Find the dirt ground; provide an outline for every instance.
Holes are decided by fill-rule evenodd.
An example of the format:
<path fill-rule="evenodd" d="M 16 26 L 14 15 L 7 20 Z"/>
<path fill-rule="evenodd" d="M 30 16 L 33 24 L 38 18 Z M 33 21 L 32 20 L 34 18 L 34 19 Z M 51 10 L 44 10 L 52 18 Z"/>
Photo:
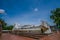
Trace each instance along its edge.
<path fill-rule="evenodd" d="M 41 40 L 60 40 L 60 32 L 58 33 L 54 33 L 45 37 L 41 38 Z"/>
<path fill-rule="evenodd" d="M 15 35 L 7 33 L 6 33 L 2 34 L 2 36 L 0 38 L 0 40 L 37 40 L 35 39 L 26 37 Z M 60 32 L 56 33 L 54 33 L 50 35 L 37 39 L 38 40 L 60 40 Z"/>

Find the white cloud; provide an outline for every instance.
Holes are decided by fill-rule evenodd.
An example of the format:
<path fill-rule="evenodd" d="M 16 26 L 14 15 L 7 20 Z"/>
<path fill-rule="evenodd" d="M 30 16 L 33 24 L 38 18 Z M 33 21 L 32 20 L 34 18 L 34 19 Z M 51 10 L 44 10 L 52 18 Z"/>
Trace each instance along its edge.
<path fill-rule="evenodd" d="M 38 8 L 35 8 L 34 11 L 38 11 Z"/>
<path fill-rule="evenodd" d="M 0 9 L 0 14 L 6 13 L 5 12 L 5 10 L 4 9 Z"/>

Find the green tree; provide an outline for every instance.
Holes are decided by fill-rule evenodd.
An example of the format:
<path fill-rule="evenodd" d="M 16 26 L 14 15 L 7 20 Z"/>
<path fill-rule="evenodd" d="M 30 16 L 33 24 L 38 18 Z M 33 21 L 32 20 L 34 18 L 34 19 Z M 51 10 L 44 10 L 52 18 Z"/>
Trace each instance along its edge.
<path fill-rule="evenodd" d="M 7 30 L 12 30 L 14 26 L 12 25 L 11 25 L 7 27 Z"/>
<path fill-rule="evenodd" d="M 4 20 L 0 18 L 0 22 L 2 25 L 2 29 L 5 30 L 7 25 L 7 24 Z"/>
<path fill-rule="evenodd" d="M 2 25 L 2 30 L 12 30 L 13 29 L 13 25 L 7 26 L 7 24 L 4 20 L 0 18 L 0 22 Z"/>
<path fill-rule="evenodd" d="M 56 9 L 51 11 L 51 13 L 52 13 L 50 17 L 59 28 L 60 28 L 60 8 L 56 8 Z"/>

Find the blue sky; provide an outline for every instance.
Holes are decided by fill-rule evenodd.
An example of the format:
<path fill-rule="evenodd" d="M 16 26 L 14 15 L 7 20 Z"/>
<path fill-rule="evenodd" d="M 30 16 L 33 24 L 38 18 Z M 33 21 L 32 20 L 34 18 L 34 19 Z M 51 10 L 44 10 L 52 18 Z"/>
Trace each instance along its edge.
<path fill-rule="evenodd" d="M 45 20 L 46 21 L 51 25 L 53 24 L 52 20 L 50 18 L 50 13 L 51 15 L 50 11 L 56 8 L 59 8 L 60 6 L 60 0 L 0 0 L 0 9 L 1 9 L 5 10 L 5 14 L 1 17 L 9 24 L 19 23 L 24 25 L 27 24 L 39 25 L 41 22 L 41 20 Z"/>

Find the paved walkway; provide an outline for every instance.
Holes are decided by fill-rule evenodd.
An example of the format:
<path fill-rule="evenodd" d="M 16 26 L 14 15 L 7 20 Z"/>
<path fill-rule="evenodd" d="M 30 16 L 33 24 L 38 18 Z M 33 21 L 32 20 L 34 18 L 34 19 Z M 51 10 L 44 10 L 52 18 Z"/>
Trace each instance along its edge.
<path fill-rule="evenodd" d="M 5 33 L 1 36 L 3 37 L 0 37 L 0 40 L 34 40 L 36 39 L 25 37 L 16 35 Z M 39 40 L 60 40 L 60 33 L 55 33 L 51 34 L 51 35 L 40 38 Z"/>
<path fill-rule="evenodd" d="M 41 40 L 60 40 L 60 33 L 55 33 L 53 34 L 52 34 L 48 36 L 41 38 Z"/>
<path fill-rule="evenodd" d="M 4 33 L 0 39 L 1 40 L 34 40 L 34 39 L 21 36 L 14 35 L 6 33 L 5 35 Z"/>

